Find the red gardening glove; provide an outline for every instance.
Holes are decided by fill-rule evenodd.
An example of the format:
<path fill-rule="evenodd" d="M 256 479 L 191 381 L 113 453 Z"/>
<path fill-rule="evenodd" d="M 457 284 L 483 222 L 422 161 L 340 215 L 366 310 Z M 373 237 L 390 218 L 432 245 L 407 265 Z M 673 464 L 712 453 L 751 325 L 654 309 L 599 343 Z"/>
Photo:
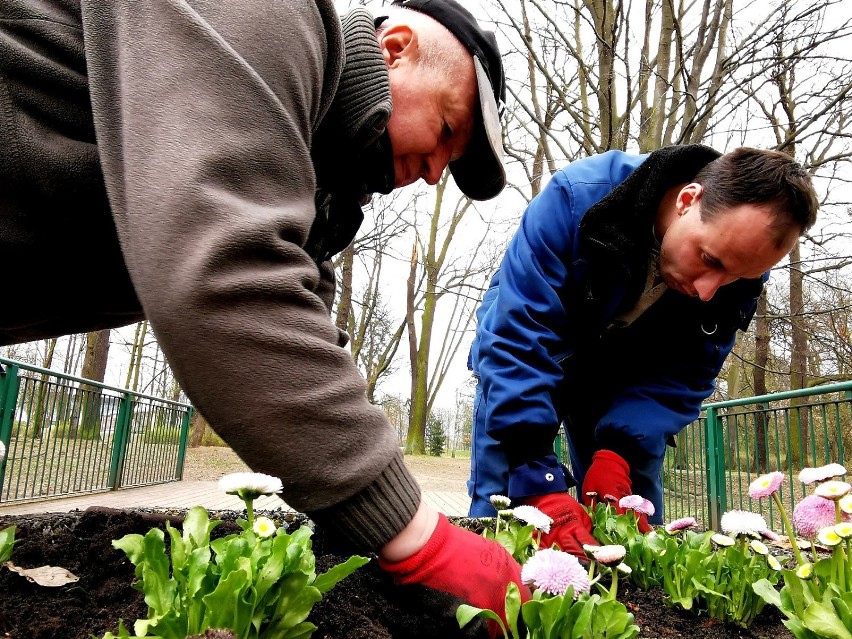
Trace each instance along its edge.
<path fill-rule="evenodd" d="M 593 455 L 592 463 L 587 472 L 582 486 L 583 502 L 590 506 L 594 497 L 589 497 L 588 493 L 595 493 L 598 500 L 607 500 L 609 495 L 614 498 L 616 511 L 620 514 L 624 513 L 626 509 L 618 507 L 618 501 L 625 496 L 633 494 L 629 466 L 625 460 L 615 452 L 607 450 L 600 450 Z M 639 531 L 644 534 L 652 530 L 646 515 L 642 513 L 637 522 Z"/>
<path fill-rule="evenodd" d="M 553 519 L 549 532 L 540 536 L 539 543 L 541 549 L 550 548 L 556 543 L 560 550 L 574 555 L 585 562 L 588 558 L 583 548 L 583 544 L 600 545 L 598 541 L 592 536 L 592 520 L 587 512 L 580 503 L 566 492 L 561 492 L 525 498 L 526 503 L 537 508 Z"/>
<path fill-rule="evenodd" d="M 410 557 L 399 562 L 387 562 L 379 558 L 379 566 L 393 576 L 395 582 L 402 584 L 417 584 L 452 595 L 476 607 L 494 611 L 506 624 L 505 607 L 506 586 L 513 581 L 520 590 L 522 602 L 529 600 L 531 596 L 528 588 L 521 583 L 519 564 L 499 543 L 453 525 L 441 514 L 436 528 L 424 547 Z M 488 629 L 492 637 L 496 636 L 498 628 L 496 622 L 491 622 Z"/>

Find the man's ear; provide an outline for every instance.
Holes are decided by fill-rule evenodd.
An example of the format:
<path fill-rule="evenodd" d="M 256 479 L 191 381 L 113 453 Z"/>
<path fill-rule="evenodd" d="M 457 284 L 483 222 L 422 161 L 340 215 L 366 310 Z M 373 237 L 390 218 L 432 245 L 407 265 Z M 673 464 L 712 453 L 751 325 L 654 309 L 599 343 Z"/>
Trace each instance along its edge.
<path fill-rule="evenodd" d="M 690 183 L 681 188 L 676 199 L 676 210 L 679 217 L 687 212 L 691 206 L 697 204 L 703 192 L 703 185 L 696 183 Z"/>
<path fill-rule="evenodd" d="M 388 27 L 378 34 L 378 41 L 388 68 L 396 67 L 406 60 L 412 61 L 417 58 L 417 38 L 415 33 L 408 25 L 399 24 Z"/>

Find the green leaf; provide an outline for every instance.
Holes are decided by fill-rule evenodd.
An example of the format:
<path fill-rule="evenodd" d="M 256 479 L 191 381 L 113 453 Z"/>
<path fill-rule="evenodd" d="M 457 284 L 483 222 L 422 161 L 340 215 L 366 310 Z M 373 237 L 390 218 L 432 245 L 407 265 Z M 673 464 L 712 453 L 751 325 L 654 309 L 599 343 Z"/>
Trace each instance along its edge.
<path fill-rule="evenodd" d="M 265 596 L 282 575 L 284 565 L 286 548 L 290 541 L 286 535 L 278 535 L 273 540 L 270 549 L 271 551 L 259 573 L 256 579 L 255 586 L 258 596 L 258 601 L 262 602 Z"/>
<path fill-rule="evenodd" d="M 352 556 L 343 563 L 334 566 L 326 572 L 318 576 L 312 585 L 317 588 L 320 593 L 324 594 L 332 588 L 340 581 L 362 566 L 368 563 L 370 558 L 356 555 Z"/>
<path fill-rule="evenodd" d="M 290 585 L 282 586 L 281 595 L 272 621 L 260 635 L 260 639 L 274 639 L 280 636 L 285 631 L 289 630 L 304 621 L 315 603 L 321 600 L 322 595 L 314 586 L 298 586 L 299 583 L 307 583 L 297 578 L 305 575 L 294 574 L 285 579 L 293 578 Z"/>
<path fill-rule="evenodd" d="M 852 639 L 852 634 L 843 624 L 841 620 L 837 615 L 834 608 L 830 603 L 818 602 L 815 601 L 808 606 L 801 618 L 802 622 L 806 628 L 823 637 L 834 639 Z"/>
<path fill-rule="evenodd" d="M 579 600 L 574 603 L 574 607 L 580 606 L 580 612 L 573 624 L 570 634 L 571 639 L 579 639 L 584 636 L 587 630 L 591 629 L 592 616 L 595 611 L 596 605 L 600 600 L 599 595 L 593 595 L 585 600 Z M 595 636 L 591 632 L 589 636 Z"/>
<path fill-rule="evenodd" d="M 505 599 L 505 611 L 507 620 L 513 637 L 520 637 L 517 622 L 521 606 L 521 599 L 520 592 L 517 586 L 513 581 L 507 585 Z"/>
<path fill-rule="evenodd" d="M 203 625 L 207 628 L 230 628 L 240 637 L 242 629 L 250 624 L 253 607 L 250 602 L 245 601 L 244 595 L 251 582 L 250 568 L 247 558 L 243 558 L 243 566 L 238 567 L 228 573 L 218 584 L 213 592 L 203 597 L 206 613 Z"/>
<path fill-rule="evenodd" d="M 783 612 L 783 609 L 780 595 L 773 585 L 766 579 L 762 579 L 752 584 L 752 590 L 767 603 L 774 606 Z"/>
<path fill-rule="evenodd" d="M 186 635 L 186 629 L 181 619 L 179 619 L 175 610 L 170 610 L 167 614 L 156 616 L 146 620 L 137 620 L 134 626 L 134 632 L 141 637 L 156 636 L 162 639 L 185 639 Z"/>
<path fill-rule="evenodd" d="M 16 526 L 9 526 L 0 531 L 0 564 L 6 562 L 10 557 L 14 546 L 16 542 L 15 539 Z"/>
<path fill-rule="evenodd" d="M 542 602 L 533 599 L 525 603 L 521 608 L 521 615 L 526 626 L 530 636 L 538 636 L 537 632 L 542 626 L 541 614 L 542 610 Z"/>
<path fill-rule="evenodd" d="M 461 604 L 456 611 L 456 617 L 460 628 L 464 628 L 468 624 L 474 619 L 479 617 L 497 622 L 503 634 L 504 638 L 508 639 L 509 635 L 505 625 L 497 614 L 490 610 L 477 608 L 466 604 Z"/>
<path fill-rule="evenodd" d="M 210 544 L 210 532 L 222 522 L 218 521 L 210 521 L 208 513 L 202 506 L 195 506 L 188 511 L 182 526 L 184 541 L 188 549 L 206 546 Z"/>
<path fill-rule="evenodd" d="M 112 546 L 117 549 L 122 550 L 134 566 L 138 566 L 140 562 L 144 560 L 143 536 L 139 534 L 129 534 L 117 540 L 112 541 Z M 137 577 L 140 575 L 137 570 Z"/>
<path fill-rule="evenodd" d="M 174 581 L 164 577 L 156 571 L 146 562 L 142 566 L 142 578 L 144 589 L 144 600 L 149 607 L 148 618 L 161 618 L 171 612 L 175 612 L 175 599 L 176 589 Z M 137 634 L 145 634 L 140 633 L 137 629 Z"/>
<path fill-rule="evenodd" d="M 308 639 L 318 627 L 309 622 L 303 622 L 298 624 L 289 630 L 287 632 L 282 639 Z"/>

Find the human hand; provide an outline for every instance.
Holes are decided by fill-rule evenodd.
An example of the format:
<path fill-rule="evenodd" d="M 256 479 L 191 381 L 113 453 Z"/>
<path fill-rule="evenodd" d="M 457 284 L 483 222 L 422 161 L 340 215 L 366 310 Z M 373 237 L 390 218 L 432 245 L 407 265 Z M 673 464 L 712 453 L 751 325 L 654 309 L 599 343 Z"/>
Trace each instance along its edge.
<path fill-rule="evenodd" d="M 527 601 L 531 596 L 528 588 L 521 583 L 520 566 L 500 544 L 453 525 L 441 514 L 435 529 L 425 545 L 411 556 L 398 562 L 388 562 L 379 557 L 379 566 L 393 577 L 398 584 L 417 584 L 452 595 L 469 604 L 479 608 L 493 610 L 506 624 L 505 603 L 506 587 L 513 581 L 521 592 L 522 601 Z M 489 634 L 494 638 L 498 629 L 496 623 L 489 623 Z"/>
<path fill-rule="evenodd" d="M 616 512 L 620 514 L 624 513 L 626 509 L 618 507 L 618 502 L 625 496 L 633 494 L 629 466 L 623 458 L 615 452 L 607 450 L 599 450 L 593 456 L 592 463 L 585 476 L 582 488 L 583 502 L 590 506 L 594 497 L 590 497 L 588 493 L 595 493 L 599 499 L 606 499 L 610 496 L 615 499 Z M 638 518 L 637 522 L 639 531 L 644 534 L 652 530 L 646 515 L 642 514 Z"/>
<path fill-rule="evenodd" d="M 550 532 L 541 534 L 539 541 L 540 548 L 550 548 L 553 544 L 557 544 L 561 550 L 574 555 L 585 562 L 588 558 L 583 548 L 583 544 L 600 545 L 592 534 L 592 520 L 583 506 L 575 499 L 566 492 L 561 492 L 529 497 L 524 501 L 530 505 L 536 507 L 554 520 L 550 527 Z"/>

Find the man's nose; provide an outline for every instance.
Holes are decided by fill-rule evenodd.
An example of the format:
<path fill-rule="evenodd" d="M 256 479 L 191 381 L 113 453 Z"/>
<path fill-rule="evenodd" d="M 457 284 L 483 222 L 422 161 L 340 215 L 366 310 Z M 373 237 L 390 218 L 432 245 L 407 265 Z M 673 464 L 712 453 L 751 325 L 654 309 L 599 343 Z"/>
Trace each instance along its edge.
<path fill-rule="evenodd" d="M 449 150 L 441 145 L 424 159 L 424 163 L 423 178 L 428 184 L 432 185 L 437 184 L 441 177 L 449 162 L 450 157 Z"/>
<path fill-rule="evenodd" d="M 725 274 L 720 272 L 710 272 L 702 275 L 693 282 L 693 286 L 699 298 L 703 301 L 709 301 L 720 287 L 725 283 Z"/>

